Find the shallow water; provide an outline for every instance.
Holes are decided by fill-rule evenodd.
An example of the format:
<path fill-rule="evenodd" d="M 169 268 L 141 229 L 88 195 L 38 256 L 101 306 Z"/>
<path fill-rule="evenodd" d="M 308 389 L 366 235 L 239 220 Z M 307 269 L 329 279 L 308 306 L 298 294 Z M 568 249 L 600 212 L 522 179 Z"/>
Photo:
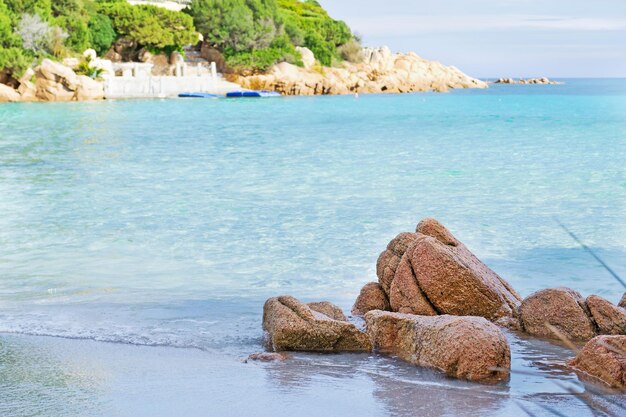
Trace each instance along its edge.
<path fill-rule="evenodd" d="M 510 335 L 514 369 L 535 375 L 514 374 L 508 383 L 488 387 L 459 382 L 385 358 L 367 355 L 296 355 L 284 364 L 242 364 L 241 359 L 262 348 L 261 309 L 265 297 L 287 293 L 306 300 L 330 299 L 348 311 L 362 284 L 375 279 L 375 260 L 388 241 L 400 231 L 410 231 L 422 217 L 435 216 L 524 296 L 544 287 L 568 286 L 617 301 L 624 290 L 555 223 L 556 216 L 624 277 L 626 270 L 626 80 L 570 80 L 560 86 L 495 86 L 485 91 L 380 96 L 291 98 L 271 100 L 182 100 L 0 105 L 0 415 L 74 416 L 191 415 L 518 415 L 520 403 L 537 415 L 550 415 L 541 405 L 556 407 L 569 415 L 593 415 L 559 383 L 582 391 L 575 376 L 561 366 L 572 353 L 554 344 Z M 597 395 L 601 407 L 616 407 Z"/>

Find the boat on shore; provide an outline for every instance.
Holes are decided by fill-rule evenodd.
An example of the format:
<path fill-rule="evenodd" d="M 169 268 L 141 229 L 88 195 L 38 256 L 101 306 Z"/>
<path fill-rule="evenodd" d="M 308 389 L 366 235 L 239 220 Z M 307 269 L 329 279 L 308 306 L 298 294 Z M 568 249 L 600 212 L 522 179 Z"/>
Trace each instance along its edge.
<path fill-rule="evenodd" d="M 218 98 L 221 96 L 214 94 L 198 92 L 184 92 L 179 94 L 178 93 L 178 97 L 183 98 Z"/>
<path fill-rule="evenodd" d="M 228 98 L 264 98 L 281 97 L 281 94 L 277 92 L 264 90 L 248 90 L 244 91 L 235 91 L 227 93 L 226 96 Z"/>

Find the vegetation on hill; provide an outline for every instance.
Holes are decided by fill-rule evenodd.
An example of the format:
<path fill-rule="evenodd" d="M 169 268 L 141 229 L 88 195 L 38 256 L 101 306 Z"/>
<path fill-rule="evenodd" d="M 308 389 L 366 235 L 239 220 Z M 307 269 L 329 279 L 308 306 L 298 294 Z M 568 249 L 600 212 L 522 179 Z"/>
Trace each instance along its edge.
<path fill-rule="evenodd" d="M 300 56 L 295 50 L 296 46 L 309 47 L 321 64 L 329 66 L 343 58 L 340 49 L 347 44 L 355 44 L 356 39 L 347 25 L 343 22 L 332 19 L 316 0 L 193 0 L 186 12 L 193 17 L 195 26 L 208 42 L 223 52 L 227 63 L 231 68 L 261 71 L 279 61 L 286 61 L 300 65 Z"/>
<path fill-rule="evenodd" d="M 127 57 L 142 48 L 155 52 L 171 52 L 198 41 L 198 33 L 202 34 L 205 41 L 224 55 L 227 65 L 235 71 L 246 72 L 262 71 L 279 62 L 284 60 L 301 66 L 301 57 L 295 48 L 300 45 L 310 48 L 322 65 L 330 65 L 343 59 L 353 59 L 355 55 L 346 51 L 361 51 L 356 38 L 344 22 L 333 20 L 316 0 L 193 0 L 185 10 L 178 12 L 150 5 L 131 5 L 125 0 L 0 0 L 0 82 L 19 77 L 26 69 L 45 57 L 60 59 L 81 53 L 91 47 L 103 56 L 116 42 L 131 50 Z"/>

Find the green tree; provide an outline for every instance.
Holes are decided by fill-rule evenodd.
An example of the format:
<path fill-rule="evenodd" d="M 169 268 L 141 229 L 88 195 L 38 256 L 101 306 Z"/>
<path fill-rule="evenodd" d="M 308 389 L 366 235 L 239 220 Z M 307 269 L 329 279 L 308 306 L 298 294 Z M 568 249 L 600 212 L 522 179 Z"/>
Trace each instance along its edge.
<path fill-rule="evenodd" d="M 115 31 L 118 35 L 124 37 L 140 46 L 144 46 L 161 50 L 168 48 L 179 48 L 185 45 L 197 42 L 197 34 L 194 28 L 192 18 L 185 14 L 150 5 L 133 5 L 123 2 L 105 3 L 100 7 L 100 13 L 107 15 L 111 20 Z"/>
<path fill-rule="evenodd" d="M 90 20 L 88 25 L 90 33 L 91 45 L 94 50 L 100 55 L 104 55 L 111 47 L 117 36 L 110 18 L 108 16 L 101 14 L 95 14 Z"/>

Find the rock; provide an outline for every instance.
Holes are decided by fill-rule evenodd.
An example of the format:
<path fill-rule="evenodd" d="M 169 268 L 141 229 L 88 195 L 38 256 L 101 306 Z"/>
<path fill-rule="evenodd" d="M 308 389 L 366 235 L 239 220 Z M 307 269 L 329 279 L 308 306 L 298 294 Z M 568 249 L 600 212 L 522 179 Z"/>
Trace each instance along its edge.
<path fill-rule="evenodd" d="M 614 305 L 608 301 L 596 295 L 592 295 L 586 298 L 586 304 L 591 314 L 591 317 L 596 324 L 598 329 L 598 333 L 604 335 L 626 335 L 626 310 L 623 309 Z"/>
<path fill-rule="evenodd" d="M 556 339 L 559 338 L 545 324 L 550 324 L 560 331 L 564 336 L 572 340 L 589 340 L 596 335 L 595 327 L 587 312 L 587 308 L 581 295 L 577 292 L 567 288 L 555 288 L 538 291 L 523 300 L 520 309 L 520 317 L 525 331 L 532 335 Z"/>
<path fill-rule="evenodd" d="M 264 306 L 263 327 L 268 333 L 269 345 L 273 351 L 302 351 L 335 352 L 345 351 L 358 352 L 371 351 L 371 345 L 368 337 L 353 324 L 345 321 L 334 320 L 326 315 L 313 310 L 307 305 L 290 296 L 282 296 L 268 299 Z"/>
<path fill-rule="evenodd" d="M 392 311 L 423 315 L 448 314 L 462 316 L 478 316 L 502 323 L 514 322 L 521 299 L 509 284 L 483 263 L 460 242 L 442 225 L 434 219 L 426 219 L 418 224 L 414 239 L 405 251 L 393 277 L 388 294 Z M 391 262 L 395 259 L 388 256 Z M 389 276 L 383 276 L 387 281 Z"/>
<path fill-rule="evenodd" d="M 80 101 L 93 100 L 100 100 L 104 99 L 104 90 L 103 83 L 92 79 L 89 77 L 81 74 L 78 78 L 78 83 L 76 91 L 75 98 Z"/>
<path fill-rule="evenodd" d="M 326 301 L 321 302 L 314 302 L 306 304 L 313 310 L 323 314 L 334 320 L 343 321 L 348 321 L 342 310 L 338 306 Z"/>
<path fill-rule="evenodd" d="M 303 64 L 305 69 L 311 69 L 315 64 L 315 58 L 314 53 L 308 48 L 299 46 L 295 48 L 300 54 L 301 55 Z"/>
<path fill-rule="evenodd" d="M 377 260 L 376 269 L 380 284 L 384 291 L 388 294 L 396 271 L 399 265 L 401 259 L 407 249 L 418 236 L 416 233 L 411 233 L 405 232 L 398 235 L 389 243 L 385 251 L 382 252 Z"/>
<path fill-rule="evenodd" d="M 0 83 L 0 103 L 5 102 L 17 102 L 21 100 L 21 98 L 20 94 L 16 90 L 9 86 Z"/>
<path fill-rule="evenodd" d="M 624 308 L 626 309 L 626 293 L 624 293 L 622 298 L 618 304 L 619 307 Z"/>
<path fill-rule="evenodd" d="M 19 81 L 20 84 L 22 84 L 26 82 L 30 82 L 32 81 L 34 76 L 35 76 L 35 72 L 32 68 L 28 68 L 20 78 Z"/>
<path fill-rule="evenodd" d="M 512 78 L 500 78 L 493 82 L 495 84 L 560 84 L 559 82 L 553 81 L 545 77 L 540 77 L 538 78 L 520 79 L 516 80 Z"/>
<path fill-rule="evenodd" d="M 437 369 L 453 377 L 475 381 L 496 381 L 508 378 L 508 373 L 494 368 L 510 369 L 510 350 L 505 335 L 496 325 L 480 317 L 460 317 L 447 315 L 432 317 L 377 311 L 370 311 L 365 316 L 367 328 L 373 347 L 383 353 L 395 354 L 400 358 L 415 365 Z"/>
<path fill-rule="evenodd" d="M 342 62 L 339 66 L 320 68 L 314 65 L 315 57 L 305 48 L 298 48 L 303 57 L 305 68 L 295 67 L 290 70 L 289 76 L 285 76 L 285 70 L 277 68 L 287 63 L 276 64 L 265 74 L 250 74 L 232 77 L 231 81 L 239 83 L 245 88 L 257 89 L 262 88 L 273 90 L 288 95 L 334 94 L 373 93 L 394 93 L 420 91 L 446 91 L 451 88 L 487 88 L 487 83 L 468 76 L 454 67 L 426 60 L 413 53 L 405 54 L 394 54 L 386 47 L 380 48 L 364 48 L 363 53 L 363 63 Z"/>
<path fill-rule="evenodd" d="M 88 59 L 92 61 L 96 59 L 97 58 L 97 54 L 95 50 L 91 48 L 89 48 L 85 50 L 82 55 L 85 59 Z"/>
<path fill-rule="evenodd" d="M 45 101 L 72 101 L 75 96 L 75 91 L 71 90 L 62 83 L 44 78 L 38 78 L 36 82 L 36 97 Z"/>
<path fill-rule="evenodd" d="M 573 360 L 569 362 L 570 366 L 574 367 L 577 371 L 601 381 L 615 388 L 626 389 L 626 336 L 609 336 L 604 335 L 596 337 L 589 341 Z"/>
<path fill-rule="evenodd" d="M 258 352 L 260 353 L 255 353 L 248 356 L 248 357 L 244 362 L 252 361 L 267 362 L 281 362 L 287 360 L 287 355 L 283 353 L 277 352 Z"/>
<path fill-rule="evenodd" d="M 356 300 L 351 312 L 354 316 L 361 316 L 370 311 L 375 310 L 389 310 L 390 308 L 389 302 L 387 296 L 379 283 L 372 282 L 365 285 L 361 290 L 359 295 Z"/>
<path fill-rule="evenodd" d="M 22 81 L 20 85 L 17 90 L 21 97 L 21 101 L 37 101 L 38 99 L 36 95 L 37 90 L 36 86 L 33 82 L 29 81 Z"/>
<path fill-rule="evenodd" d="M 138 56 L 138 58 L 140 62 L 144 62 L 144 63 L 148 62 L 152 62 L 151 61 L 153 57 L 153 54 L 148 51 L 147 49 L 143 48 L 139 51 Z"/>
<path fill-rule="evenodd" d="M 36 73 L 38 78 L 43 78 L 50 81 L 61 84 L 69 90 L 73 91 L 76 90 L 78 79 L 76 74 L 72 69 L 57 62 L 52 61 L 48 59 L 44 59 L 39 67 L 37 68 Z"/>

